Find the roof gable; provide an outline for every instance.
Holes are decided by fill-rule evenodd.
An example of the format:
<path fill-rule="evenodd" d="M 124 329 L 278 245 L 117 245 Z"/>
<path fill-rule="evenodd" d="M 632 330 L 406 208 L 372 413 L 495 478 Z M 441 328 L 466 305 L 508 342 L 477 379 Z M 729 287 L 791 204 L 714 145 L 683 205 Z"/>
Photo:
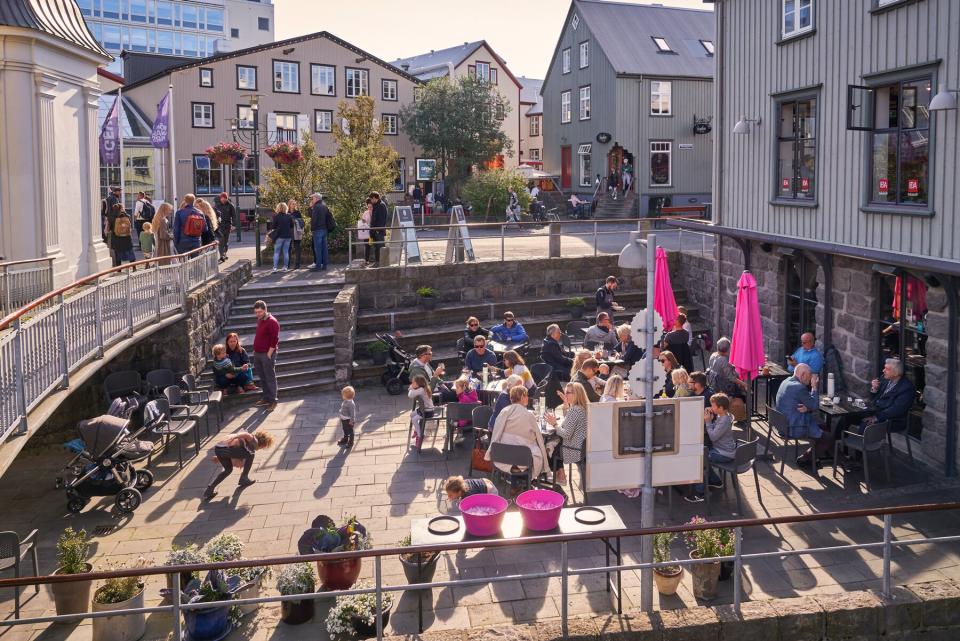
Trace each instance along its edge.
<path fill-rule="evenodd" d="M 433 71 L 440 69 L 445 70 L 448 64 L 452 64 L 457 68 L 463 61 L 484 44 L 484 41 L 474 41 L 451 47 L 405 58 L 399 58 L 392 62 L 392 65 L 413 75 L 420 76 L 424 74 L 430 75 Z M 403 69 L 406 64 L 409 69 Z"/>
<path fill-rule="evenodd" d="M 96 41 L 90 32 L 81 14 L 78 6 L 74 0 L 0 0 L 0 25 L 25 28 L 44 33 L 111 60 L 112 56 Z"/>

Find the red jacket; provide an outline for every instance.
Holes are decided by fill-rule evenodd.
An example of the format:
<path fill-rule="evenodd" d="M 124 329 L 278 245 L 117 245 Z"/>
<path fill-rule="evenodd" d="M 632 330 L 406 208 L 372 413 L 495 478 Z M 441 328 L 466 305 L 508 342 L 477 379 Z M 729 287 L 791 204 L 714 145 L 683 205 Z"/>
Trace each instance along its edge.
<path fill-rule="evenodd" d="M 263 320 L 259 320 L 257 324 L 253 347 L 254 352 L 265 353 L 271 348 L 275 349 L 278 348 L 280 327 L 279 322 L 272 315 L 268 313 Z"/>

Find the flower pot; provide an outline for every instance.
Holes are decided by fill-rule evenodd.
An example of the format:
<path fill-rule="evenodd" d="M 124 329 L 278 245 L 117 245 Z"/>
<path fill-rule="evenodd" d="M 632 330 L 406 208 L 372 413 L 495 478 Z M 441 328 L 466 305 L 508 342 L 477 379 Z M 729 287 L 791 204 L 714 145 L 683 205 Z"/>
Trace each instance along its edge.
<path fill-rule="evenodd" d="M 355 558 L 338 561 L 322 562 L 324 561 L 317 561 L 318 574 L 321 583 L 321 587 L 327 590 L 345 590 L 351 588 L 359 576 L 361 570 L 362 558 Z"/>
<path fill-rule="evenodd" d="M 400 555 L 400 559 L 407 582 L 411 584 L 428 583 L 432 581 L 436 570 L 439 553 L 434 553 L 429 559 L 423 560 L 418 564 L 415 560 L 407 560 L 404 555 Z"/>
<path fill-rule="evenodd" d="M 422 307 L 426 310 L 431 310 L 435 309 L 437 301 L 435 297 L 429 296 L 431 297 L 420 297 Z"/>
<path fill-rule="evenodd" d="M 299 625 L 308 622 L 314 615 L 314 599 L 305 599 L 296 601 L 285 601 L 281 602 L 281 621 L 289 625 Z"/>
<path fill-rule="evenodd" d="M 387 361 L 388 355 L 388 351 L 371 351 L 370 354 L 373 364 L 378 365 L 384 365 Z"/>
<path fill-rule="evenodd" d="M 146 614 L 139 614 L 94 618 L 92 622 L 92 641 L 136 641 L 143 637 L 146 631 Z M 122 602 L 106 604 L 97 602 L 95 592 L 92 607 L 92 612 L 100 612 L 144 607 L 144 587 L 141 583 L 139 592 L 128 600 Z"/>
<path fill-rule="evenodd" d="M 224 638 L 230 629 L 229 613 L 230 609 L 229 603 L 202 609 L 188 610 L 183 611 L 185 625 L 190 641 L 213 641 Z"/>
<path fill-rule="evenodd" d="M 376 622 L 372 624 L 355 616 L 350 619 L 358 639 L 366 639 L 375 637 L 377 633 Z M 386 609 L 381 612 L 382 628 L 385 630 L 388 624 L 390 615 L 390 610 Z"/>
<path fill-rule="evenodd" d="M 720 567 L 719 580 L 722 581 L 729 580 L 733 576 L 734 566 L 734 561 L 724 561 L 720 563 Z"/>
<path fill-rule="evenodd" d="M 583 317 L 584 307 L 580 306 L 570 306 L 569 308 L 571 319 L 575 320 L 579 320 Z"/>
<path fill-rule="evenodd" d="M 695 564 L 690 566 L 690 570 L 693 582 L 693 593 L 696 598 L 706 600 L 711 600 L 716 597 L 718 585 L 720 569 L 720 562 L 711 562 L 709 563 Z M 689 556 L 693 559 L 699 558 L 694 550 Z"/>
<path fill-rule="evenodd" d="M 75 614 L 88 612 L 91 601 L 92 580 L 82 580 L 63 583 L 54 583 L 49 585 L 55 604 L 57 615 Z M 87 562 L 85 573 L 92 572 L 92 565 Z M 63 574 L 59 568 L 53 573 L 59 576 Z"/>
<path fill-rule="evenodd" d="M 671 572 L 668 568 L 658 569 L 654 569 L 654 578 L 659 593 L 666 596 L 675 595 L 683 576 L 683 568 L 679 566 Z"/>
<path fill-rule="evenodd" d="M 235 595 L 237 599 L 257 598 L 260 596 L 261 582 L 259 578 L 242 586 Z M 260 604 L 248 604 L 238 606 L 243 616 L 245 616 L 256 612 Z"/>

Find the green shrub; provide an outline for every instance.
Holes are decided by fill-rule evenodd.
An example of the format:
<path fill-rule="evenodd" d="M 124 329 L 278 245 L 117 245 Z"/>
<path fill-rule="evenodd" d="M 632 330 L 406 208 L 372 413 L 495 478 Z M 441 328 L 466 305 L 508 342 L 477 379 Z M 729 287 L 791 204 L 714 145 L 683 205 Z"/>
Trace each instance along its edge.
<path fill-rule="evenodd" d="M 498 169 L 487 171 L 479 171 L 470 176 L 463 188 L 464 200 L 472 205 L 474 215 L 481 215 L 498 219 L 505 219 L 505 213 L 509 200 L 509 190 L 512 186 L 517 194 L 521 209 L 527 210 L 531 199 L 525 189 L 527 182 L 525 178 L 517 172 Z"/>
<path fill-rule="evenodd" d="M 57 543 L 57 557 L 59 573 L 64 574 L 77 574 L 86 572 L 90 544 L 85 530 L 76 531 L 71 527 L 67 527 L 61 535 Z"/>

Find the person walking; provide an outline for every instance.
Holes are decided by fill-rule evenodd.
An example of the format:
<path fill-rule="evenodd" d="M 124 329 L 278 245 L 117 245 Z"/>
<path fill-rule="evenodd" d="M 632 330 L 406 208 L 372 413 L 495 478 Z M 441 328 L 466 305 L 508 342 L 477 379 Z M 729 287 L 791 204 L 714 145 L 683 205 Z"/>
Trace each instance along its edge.
<path fill-rule="evenodd" d="M 273 219 L 273 229 L 271 232 L 271 237 L 274 245 L 273 266 L 273 272 L 279 271 L 280 259 L 282 255 L 283 261 L 283 266 L 282 271 L 288 271 L 289 267 L 289 258 L 290 247 L 293 237 L 293 232 L 294 224 L 292 216 L 289 213 L 287 204 L 283 203 L 279 203 L 275 209 L 275 215 Z"/>
<path fill-rule="evenodd" d="M 102 237 L 105 243 L 109 244 L 110 228 L 108 221 L 115 204 L 122 202 L 122 192 L 120 186 L 112 186 L 109 190 L 108 195 L 101 201 L 101 217 Z"/>
<path fill-rule="evenodd" d="M 132 239 L 133 225 L 129 215 L 125 211 L 121 203 L 115 203 L 109 217 L 110 229 L 110 246 L 113 252 L 113 267 L 120 266 L 124 261 L 135 262 Z"/>
<path fill-rule="evenodd" d="M 315 261 L 313 267 L 313 271 L 322 271 L 327 269 L 328 263 L 328 247 L 327 240 L 328 234 L 335 229 L 335 221 L 332 214 L 326 205 L 321 194 L 315 192 L 311 197 L 311 205 L 310 214 L 312 239 Z"/>
<path fill-rule="evenodd" d="M 226 192 L 222 192 L 219 196 L 215 208 L 219 220 L 220 230 L 220 262 L 226 261 L 229 244 L 229 236 L 233 226 L 237 223 L 237 215 L 236 208 L 230 200 Z"/>
<path fill-rule="evenodd" d="M 139 245 L 145 259 L 152 259 L 155 242 L 155 238 L 152 232 L 152 224 L 149 222 L 144 222 L 142 230 L 139 235 Z"/>
<path fill-rule="evenodd" d="M 232 473 L 234 467 L 241 467 L 242 471 L 238 483 L 238 488 L 242 489 L 257 482 L 249 477 L 256 451 L 272 446 L 274 440 L 272 435 L 264 431 L 260 430 L 254 433 L 241 432 L 231 436 L 224 440 L 217 443 L 214 449 L 214 455 L 217 462 L 224 468 L 211 482 L 205 490 L 202 497 L 204 501 L 210 501 L 216 494 L 216 487 Z"/>
<path fill-rule="evenodd" d="M 196 198 L 194 194 L 187 194 L 184 198 L 181 208 L 175 213 L 173 225 L 173 237 L 175 246 L 178 253 L 185 253 L 200 247 L 203 235 L 210 232 L 206 217 L 195 206 Z"/>
<path fill-rule="evenodd" d="M 373 204 L 370 233 L 373 243 L 374 267 L 379 267 L 380 263 L 380 253 L 384 243 L 386 229 L 389 213 L 386 205 L 383 201 L 379 192 L 373 191 L 368 195 Z"/>
<path fill-rule="evenodd" d="M 302 241 L 305 224 L 305 220 L 299 210 L 298 201 L 294 199 L 290 199 L 287 204 L 289 213 L 293 221 L 291 248 L 291 257 L 290 262 L 294 264 L 293 269 L 300 269 L 302 256 Z"/>
<path fill-rule="evenodd" d="M 169 203 L 164 202 L 158 207 L 152 223 L 155 242 L 154 253 L 155 257 L 164 257 L 174 255 L 172 226 L 173 208 Z"/>
<path fill-rule="evenodd" d="M 254 311 L 257 321 L 253 348 L 254 352 L 254 367 L 260 377 L 262 393 L 261 399 L 257 401 L 256 406 L 265 406 L 268 411 L 275 409 L 277 402 L 277 384 L 275 368 L 276 354 L 278 348 L 280 327 L 279 323 L 273 315 L 268 312 L 266 303 L 262 300 L 257 300 L 254 304 Z"/>

